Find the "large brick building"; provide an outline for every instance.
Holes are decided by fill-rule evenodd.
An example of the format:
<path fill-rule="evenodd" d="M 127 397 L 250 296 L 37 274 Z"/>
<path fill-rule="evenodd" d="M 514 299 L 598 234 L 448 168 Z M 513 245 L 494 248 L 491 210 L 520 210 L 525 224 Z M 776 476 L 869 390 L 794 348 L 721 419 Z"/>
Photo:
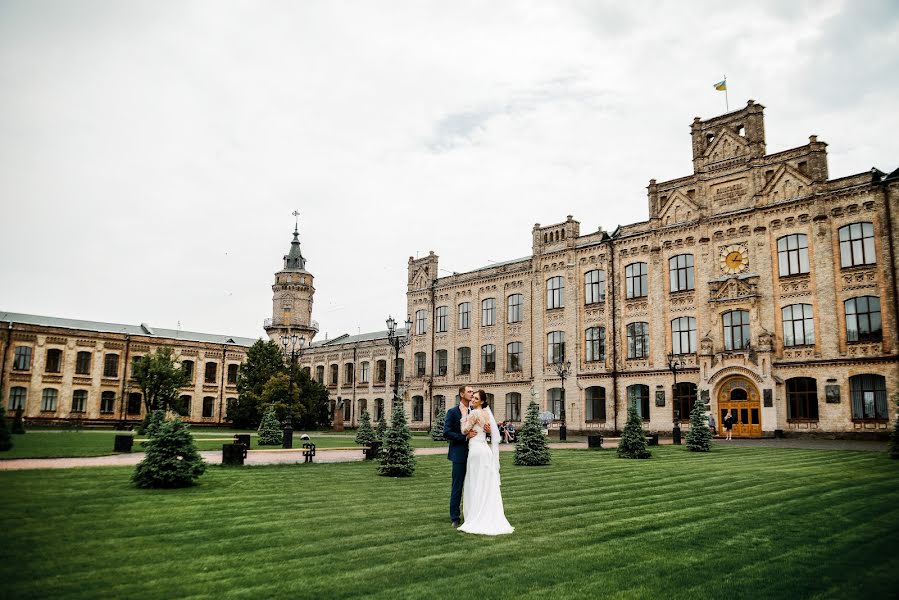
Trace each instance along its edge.
<path fill-rule="evenodd" d="M 492 394 L 498 419 L 519 420 L 531 397 L 560 417 L 563 391 L 556 364 L 560 357 L 572 363 L 565 384 L 566 424 L 572 430 L 621 430 L 629 401 L 635 403 L 649 430 L 670 431 L 676 418 L 685 421 L 696 397 L 703 399 L 720 426 L 725 411 L 735 415 L 737 437 L 813 432 L 863 436 L 884 431 L 896 413 L 887 396 L 899 390 L 899 373 L 896 252 L 899 246 L 899 170 L 888 175 L 877 170 L 829 180 L 825 143 L 811 135 L 808 144 L 767 155 L 762 106 L 750 100 L 746 108 L 707 120 L 695 119 L 691 128 L 693 174 L 648 186 L 649 220 L 609 231 L 582 232 L 573 217 L 549 226 L 534 225 L 532 256 L 446 277 L 438 277 L 438 255 L 409 260 L 407 301 L 414 334 L 402 357 L 403 398 L 414 427 L 427 428 L 439 403 L 453 403 L 458 385 L 468 382 Z M 301 363 L 343 400 L 346 425 L 356 423 L 362 406 L 389 412 L 392 353 L 382 332 L 315 343 L 305 352 Z M 671 361 L 679 366 L 675 388 Z"/>

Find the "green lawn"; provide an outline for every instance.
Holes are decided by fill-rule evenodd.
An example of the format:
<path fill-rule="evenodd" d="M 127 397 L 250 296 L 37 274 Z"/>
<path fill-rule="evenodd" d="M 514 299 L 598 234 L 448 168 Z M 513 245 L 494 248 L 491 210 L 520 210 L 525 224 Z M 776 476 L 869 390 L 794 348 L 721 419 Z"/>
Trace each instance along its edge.
<path fill-rule="evenodd" d="M 442 457 L 419 458 L 416 476 L 406 479 L 378 478 L 372 462 L 232 468 L 212 467 L 193 489 L 148 492 L 131 487 L 127 468 L 0 472 L 0 526 L 5 535 L 0 548 L 0 578 L 6 598 L 317 598 L 341 598 L 364 595 L 382 598 L 692 598 L 893 598 L 899 582 L 899 476 L 899 464 L 878 453 L 726 447 L 716 446 L 713 454 L 695 455 L 680 447 L 657 447 L 652 461 L 617 460 L 613 451 L 555 450 L 551 467 L 527 468 L 511 466 L 511 455 L 503 455 L 503 487 L 507 516 L 517 530 L 513 535 L 491 539 L 454 532 L 446 517 L 451 464 Z"/>
<path fill-rule="evenodd" d="M 114 435 L 124 433 L 111 430 L 85 430 L 78 432 L 59 430 L 32 430 L 25 434 L 13 436 L 14 447 L 9 451 L 0 453 L 0 460 L 20 458 L 80 457 L 113 454 Z M 196 429 L 192 431 L 199 450 L 221 450 L 222 444 L 231 442 L 234 433 L 251 433 L 251 449 L 266 448 L 273 448 L 269 446 L 258 446 L 255 431 Z M 320 448 L 358 447 L 354 442 L 355 432 L 340 434 L 308 432 L 313 442 Z M 435 442 L 428 436 L 417 434 L 412 437 L 413 447 L 446 447 L 446 442 Z M 303 432 L 296 432 L 294 436 L 294 447 L 300 447 L 302 443 L 300 436 Z M 140 443 L 135 443 L 133 447 L 134 451 L 143 451 Z M 135 439 L 145 439 L 135 433 Z"/>

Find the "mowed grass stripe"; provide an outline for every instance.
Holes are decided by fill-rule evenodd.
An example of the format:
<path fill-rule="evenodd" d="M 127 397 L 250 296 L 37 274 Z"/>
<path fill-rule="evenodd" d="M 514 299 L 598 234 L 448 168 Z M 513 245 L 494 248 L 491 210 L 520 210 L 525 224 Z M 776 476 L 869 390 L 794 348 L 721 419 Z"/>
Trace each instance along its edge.
<path fill-rule="evenodd" d="M 682 448 L 660 448 L 650 461 L 619 461 L 612 452 L 554 451 L 554 465 L 537 469 L 513 467 L 510 455 L 503 455 L 503 494 L 516 534 L 495 538 L 463 535 L 449 528 L 447 513 L 450 464 L 441 456 L 420 459 L 416 476 L 406 481 L 377 477 L 373 463 L 256 467 L 232 470 L 213 466 L 197 488 L 174 491 L 137 491 L 127 482 L 131 469 L 74 470 L 69 472 L 0 474 L 0 501 L 17 509 L 0 517 L 16 550 L 0 560 L 0 574 L 12 583 L 13 597 L 210 597 L 221 598 L 370 596 L 396 598 L 463 596 L 518 597 L 600 596 L 605 597 L 719 597 L 724 589 L 732 597 L 801 597 L 858 589 L 887 589 L 897 581 L 887 543 L 899 528 L 895 463 L 869 453 L 730 448 L 703 455 L 690 454 Z M 485 582 L 473 589 L 471 572 L 459 566 L 472 559 L 485 563 Z M 830 565 L 850 572 L 835 578 Z M 729 573 L 727 589 L 717 573 Z"/>

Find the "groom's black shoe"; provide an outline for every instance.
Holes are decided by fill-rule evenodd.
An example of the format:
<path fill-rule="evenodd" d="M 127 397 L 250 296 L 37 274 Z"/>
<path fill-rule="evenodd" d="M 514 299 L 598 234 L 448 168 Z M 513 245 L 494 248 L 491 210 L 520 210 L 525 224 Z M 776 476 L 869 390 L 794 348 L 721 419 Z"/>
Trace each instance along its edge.
<path fill-rule="evenodd" d="M 452 524 L 453 528 L 457 528 L 460 527 L 460 521 L 453 521 Z"/>

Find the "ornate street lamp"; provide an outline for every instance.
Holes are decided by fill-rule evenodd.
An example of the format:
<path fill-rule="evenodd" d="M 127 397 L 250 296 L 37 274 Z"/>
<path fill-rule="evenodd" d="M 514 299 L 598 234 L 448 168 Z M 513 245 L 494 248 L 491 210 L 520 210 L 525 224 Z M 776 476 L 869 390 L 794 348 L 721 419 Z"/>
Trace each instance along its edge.
<path fill-rule="evenodd" d="M 555 365 L 557 373 L 561 380 L 562 388 L 561 403 L 560 418 L 561 422 L 559 430 L 559 440 L 564 442 L 567 438 L 566 415 L 566 403 L 565 380 L 570 373 L 571 365 L 571 361 L 565 361 L 563 364 L 563 358 L 560 356 L 558 361 Z"/>
<path fill-rule="evenodd" d="M 405 321 L 406 331 L 405 336 L 401 336 L 397 335 L 396 327 L 397 323 L 390 315 L 386 322 L 388 329 L 388 342 L 395 350 L 394 373 L 394 385 L 393 406 L 395 407 L 399 398 L 398 393 L 398 388 L 400 376 L 398 365 L 398 359 L 400 350 L 410 343 L 412 323 L 411 318 L 407 316 L 407 320 Z"/>
<path fill-rule="evenodd" d="M 282 337 L 281 341 L 285 358 L 289 361 L 290 368 L 289 373 L 288 404 L 288 414 L 283 427 L 283 437 L 282 448 L 289 449 L 293 448 L 292 408 L 293 404 L 292 391 L 294 385 L 295 369 L 297 360 L 305 345 L 306 341 L 305 336 L 293 334 Z"/>
<path fill-rule="evenodd" d="M 672 372 L 674 381 L 672 389 L 672 401 L 674 418 L 673 431 L 672 429 L 673 444 L 680 445 L 681 441 L 681 431 L 679 423 L 679 413 L 677 401 L 677 373 L 685 368 L 686 365 L 683 356 L 670 353 L 667 356 L 669 370 Z"/>

